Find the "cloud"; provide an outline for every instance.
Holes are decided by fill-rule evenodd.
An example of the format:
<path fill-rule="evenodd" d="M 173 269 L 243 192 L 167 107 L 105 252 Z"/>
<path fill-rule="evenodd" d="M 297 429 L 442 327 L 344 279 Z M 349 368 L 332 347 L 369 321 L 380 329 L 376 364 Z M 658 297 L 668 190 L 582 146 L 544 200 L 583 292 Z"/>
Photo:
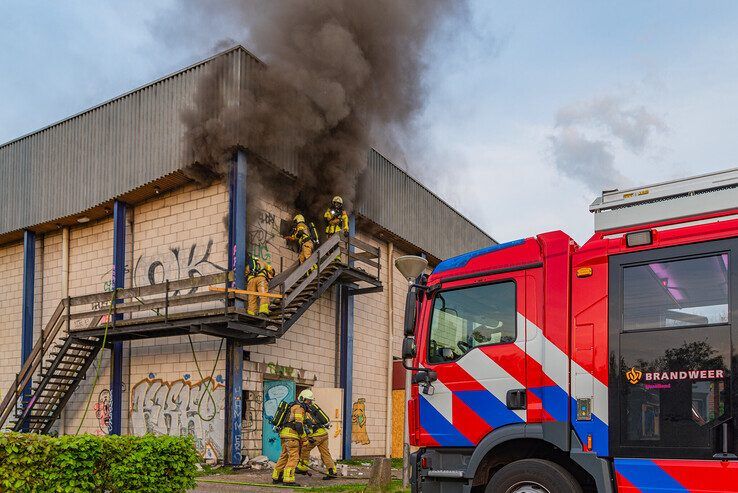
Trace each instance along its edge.
<path fill-rule="evenodd" d="M 629 185 L 629 180 L 619 171 L 615 164 L 616 151 L 621 149 L 635 155 L 641 155 L 648 149 L 654 134 L 667 131 L 667 127 L 662 120 L 650 112 L 643 106 L 630 106 L 621 98 L 608 96 L 577 103 L 561 108 L 556 115 L 555 133 L 549 137 L 554 163 L 559 171 L 564 175 L 582 182 L 594 191 L 625 186 Z"/>

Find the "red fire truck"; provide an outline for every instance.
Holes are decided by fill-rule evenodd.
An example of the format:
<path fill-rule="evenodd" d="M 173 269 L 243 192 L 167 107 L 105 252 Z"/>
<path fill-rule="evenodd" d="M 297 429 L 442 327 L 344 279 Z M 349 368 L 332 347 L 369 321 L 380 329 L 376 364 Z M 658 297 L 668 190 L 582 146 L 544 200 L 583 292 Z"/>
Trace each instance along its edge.
<path fill-rule="evenodd" d="M 403 356 L 413 378 L 408 403 L 409 441 L 419 449 L 411 456 L 412 492 L 477 492 L 510 493 L 622 492 L 629 493 L 738 492 L 738 419 L 738 367 L 738 169 L 638 188 L 604 192 L 590 207 L 595 219 L 595 235 L 581 247 L 560 230 L 497 245 L 442 261 L 429 276 L 421 276 L 409 289 Z"/>

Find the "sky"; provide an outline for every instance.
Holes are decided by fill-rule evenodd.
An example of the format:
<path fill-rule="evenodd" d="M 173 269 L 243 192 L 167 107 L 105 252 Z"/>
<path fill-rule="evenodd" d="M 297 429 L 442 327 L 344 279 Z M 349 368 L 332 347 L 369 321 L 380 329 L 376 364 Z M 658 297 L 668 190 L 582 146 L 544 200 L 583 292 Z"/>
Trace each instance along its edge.
<path fill-rule="evenodd" d="M 554 2 L 471 0 L 470 17 L 461 30 L 435 38 L 427 53 L 426 105 L 406 146 L 390 157 L 499 242 L 561 229 L 581 244 L 592 235 L 593 218 L 587 207 L 604 189 L 625 188 L 738 166 L 738 2 L 627 1 L 617 2 L 584 1 Z M 222 39 L 242 40 L 243 30 L 229 18 L 196 18 L 177 0 L 141 1 L 42 1 L 4 0 L 0 3 L 0 95 L 0 143 L 36 130 L 207 57 Z"/>

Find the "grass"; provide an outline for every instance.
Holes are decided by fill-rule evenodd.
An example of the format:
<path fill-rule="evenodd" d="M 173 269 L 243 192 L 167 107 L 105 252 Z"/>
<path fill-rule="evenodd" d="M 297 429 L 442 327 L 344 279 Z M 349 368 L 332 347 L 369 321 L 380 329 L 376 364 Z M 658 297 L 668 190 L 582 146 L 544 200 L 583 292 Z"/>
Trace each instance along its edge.
<path fill-rule="evenodd" d="M 336 462 L 340 464 L 346 464 L 352 466 L 371 465 L 374 459 L 373 457 L 366 457 L 362 458 L 358 458 L 346 460 L 340 460 Z M 402 469 L 403 463 L 403 458 L 391 458 L 391 467 L 394 469 Z"/>
<path fill-rule="evenodd" d="M 335 461 L 339 464 L 344 464 L 352 466 L 356 466 L 371 465 L 373 460 L 373 457 L 368 457 L 364 458 L 358 458 L 345 460 L 341 460 Z"/>
<path fill-rule="evenodd" d="M 210 476 L 214 475 L 227 474 L 232 474 L 233 472 L 232 467 L 228 466 L 214 467 L 209 464 L 201 464 L 202 470 L 196 472 L 196 477 Z"/>
<path fill-rule="evenodd" d="M 321 487 L 301 488 L 300 490 L 305 492 L 318 493 L 360 493 L 364 491 L 366 487 L 366 484 L 342 484 L 340 485 L 334 485 Z M 397 480 L 393 480 L 387 493 L 409 493 L 410 489 L 403 489 L 401 481 Z"/>

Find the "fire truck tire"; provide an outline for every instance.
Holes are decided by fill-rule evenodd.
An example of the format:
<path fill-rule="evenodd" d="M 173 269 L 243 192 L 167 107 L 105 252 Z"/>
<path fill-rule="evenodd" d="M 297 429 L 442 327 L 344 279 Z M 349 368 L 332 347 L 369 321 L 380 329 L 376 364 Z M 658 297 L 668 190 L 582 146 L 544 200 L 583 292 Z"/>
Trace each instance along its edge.
<path fill-rule="evenodd" d="M 559 465 L 549 461 L 537 459 L 526 459 L 513 462 L 505 466 L 495 473 L 486 488 L 485 493 L 583 493 L 580 485 L 568 471 Z"/>

